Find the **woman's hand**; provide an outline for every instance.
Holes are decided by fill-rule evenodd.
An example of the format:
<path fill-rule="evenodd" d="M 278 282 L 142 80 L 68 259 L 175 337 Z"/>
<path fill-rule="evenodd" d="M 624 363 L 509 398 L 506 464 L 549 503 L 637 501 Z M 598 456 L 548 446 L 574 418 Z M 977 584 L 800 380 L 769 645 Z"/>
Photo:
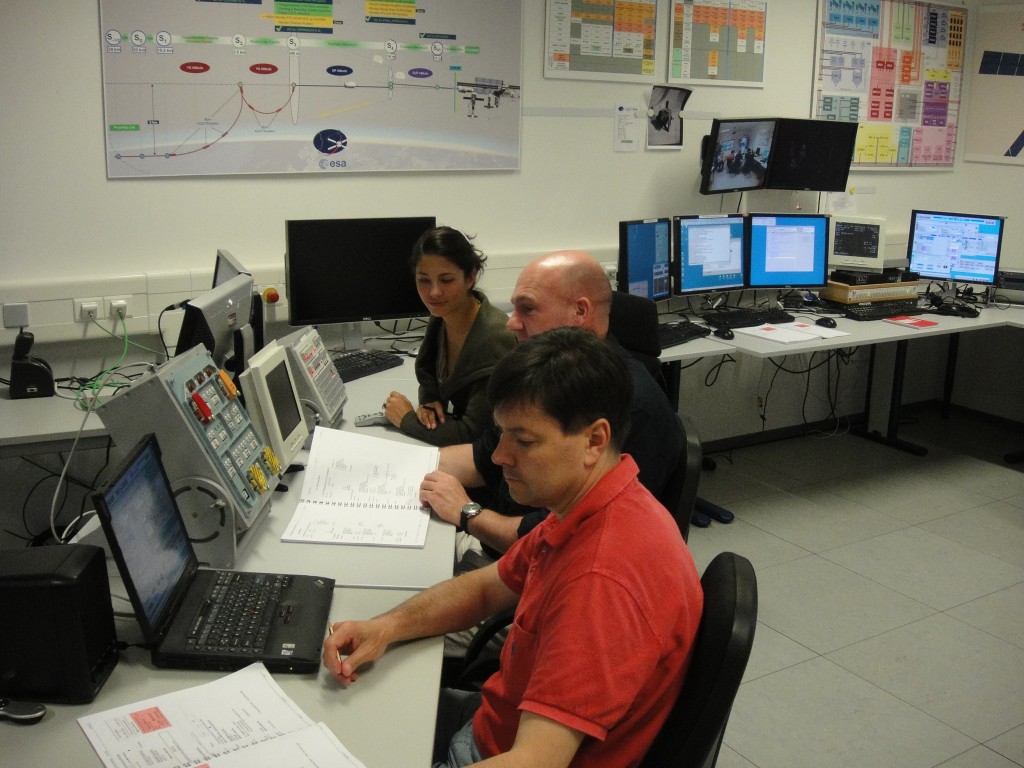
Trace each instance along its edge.
<path fill-rule="evenodd" d="M 438 400 L 430 403 L 421 404 L 416 410 L 417 419 L 428 429 L 435 429 L 437 425 L 445 422 L 444 407 Z"/>
<path fill-rule="evenodd" d="M 412 412 L 414 409 L 410 400 L 402 394 L 393 390 L 383 404 L 382 409 L 385 415 L 391 424 L 396 427 L 400 427 L 402 420 L 406 414 Z"/>

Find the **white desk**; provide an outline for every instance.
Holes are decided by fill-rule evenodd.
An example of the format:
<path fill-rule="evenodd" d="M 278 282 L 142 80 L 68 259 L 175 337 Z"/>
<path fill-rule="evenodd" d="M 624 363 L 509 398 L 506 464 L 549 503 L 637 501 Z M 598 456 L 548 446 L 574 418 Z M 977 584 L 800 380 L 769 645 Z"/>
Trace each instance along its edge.
<path fill-rule="evenodd" d="M 432 638 L 394 646 L 348 690 L 333 680 L 322 668 L 317 675 L 275 675 L 275 680 L 313 721 L 323 721 L 354 755 L 371 768 L 382 766 L 429 767 L 444 639 Z M 150 663 L 149 652 L 134 648 L 125 652 L 94 702 L 87 705 L 48 705 L 48 712 L 40 723 L 24 727 L 5 721 L 0 722 L 0 742 L 3 746 L 3 764 L 11 766 L 61 766 L 77 768 L 102 765 L 76 722 L 79 717 L 204 683 L 223 673 L 156 669 Z M 371 617 L 396 605 L 413 593 L 394 590 L 352 589 L 336 589 L 331 611 L 331 621 Z"/>
<path fill-rule="evenodd" d="M 0 390 L 0 458 L 37 454 L 54 453 L 68 449 L 81 428 L 81 434 L 78 445 L 83 449 L 105 447 L 109 439 L 105 428 L 97 415 L 78 410 L 71 398 L 53 397 L 10 400 L 8 387 Z"/>
<path fill-rule="evenodd" d="M 275 679 L 312 720 L 321 721 L 367 766 L 429 766 L 443 651 L 443 638 L 431 638 L 393 647 L 348 690 L 333 681 L 322 669 L 317 675 L 275 675 Z M 277 493 L 269 513 L 243 544 L 236 569 L 307 573 L 335 578 L 337 585 L 331 611 L 331 620 L 367 618 L 389 609 L 420 589 L 451 576 L 454 560 L 454 526 L 431 519 L 426 547 L 409 549 L 285 543 L 279 541 L 298 500 L 302 473 L 285 476 L 288 492 Z M 97 766 L 101 764 L 76 722 L 79 717 L 210 681 L 217 672 L 155 669 L 147 652 L 133 647 L 125 652 L 95 701 L 88 705 L 48 705 L 49 712 L 39 724 L 23 727 L 0 721 L 5 765 Z M 23 446 L 67 449 L 84 415 L 68 401 L 48 398 L 22 401 L 0 401 L 3 443 L 19 456 Z M 356 415 L 377 409 L 393 388 L 415 395 L 415 382 L 411 358 L 403 366 L 346 385 L 349 399 L 341 428 L 352 429 Z M 135 621 L 117 621 L 119 639 L 139 637 Z M 415 442 L 395 430 L 378 426 L 364 431 L 392 439 Z M 106 440 L 105 431 L 97 415 L 90 416 L 91 436 Z M 6 418 L 8 414 L 22 413 L 15 425 Z M 126 609 L 118 600 L 116 610 Z"/>

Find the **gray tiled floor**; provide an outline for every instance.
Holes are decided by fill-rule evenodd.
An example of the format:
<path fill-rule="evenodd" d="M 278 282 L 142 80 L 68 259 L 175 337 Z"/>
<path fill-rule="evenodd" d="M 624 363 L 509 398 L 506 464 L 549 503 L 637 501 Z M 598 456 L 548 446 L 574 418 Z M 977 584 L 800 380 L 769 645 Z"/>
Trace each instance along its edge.
<path fill-rule="evenodd" d="M 716 458 L 717 470 L 703 473 L 700 495 L 735 512 L 733 524 L 691 529 L 690 545 L 700 571 L 719 551 L 731 550 L 750 558 L 759 578 L 759 616 L 754 648 L 725 736 L 720 768 L 862 768 L 867 765 L 906 768 L 1010 768 L 1024 765 L 1024 465 L 1009 466 L 1001 460 L 1006 451 L 1024 446 L 1024 434 L 959 415 L 947 421 L 926 410 L 900 436 L 929 446 L 928 456 L 917 457 L 853 436 L 800 438 L 741 449 Z"/>

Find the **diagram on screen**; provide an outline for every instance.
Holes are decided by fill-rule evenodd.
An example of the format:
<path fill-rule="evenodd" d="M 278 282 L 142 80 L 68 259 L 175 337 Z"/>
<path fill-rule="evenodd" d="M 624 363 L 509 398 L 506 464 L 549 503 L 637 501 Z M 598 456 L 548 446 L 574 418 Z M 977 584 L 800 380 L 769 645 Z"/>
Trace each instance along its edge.
<path fill-rule="evenodd" d="M 218 174 L 517 169 L 520 141 L 521 2 L 482 4 L 465 1 L 263 2 L 256 0 L 100 0 L 107 169 L 109 178 Z"/>

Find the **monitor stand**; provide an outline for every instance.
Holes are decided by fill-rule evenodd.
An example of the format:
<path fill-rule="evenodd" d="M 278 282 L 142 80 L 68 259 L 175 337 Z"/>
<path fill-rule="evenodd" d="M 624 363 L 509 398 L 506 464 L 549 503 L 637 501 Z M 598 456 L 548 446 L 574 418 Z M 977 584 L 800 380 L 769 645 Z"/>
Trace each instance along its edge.
<path fill-rule="evenodd" d="M 347 351 L 352 351 L 362 349 L 364 345 L 361 322 L 347 323 L 341 324 L 342 342 L 343 349 Z"/>

